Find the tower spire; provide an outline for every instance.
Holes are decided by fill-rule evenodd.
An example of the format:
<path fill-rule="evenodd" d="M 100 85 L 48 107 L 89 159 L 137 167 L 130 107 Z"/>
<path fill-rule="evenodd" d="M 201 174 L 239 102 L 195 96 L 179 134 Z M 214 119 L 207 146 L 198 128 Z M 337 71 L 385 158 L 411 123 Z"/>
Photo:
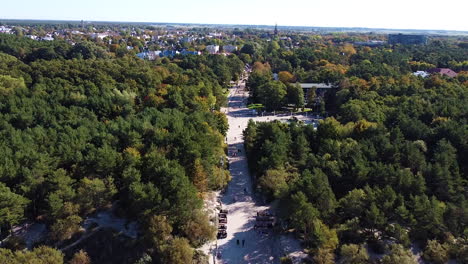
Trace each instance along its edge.
<path fill-rule="evenodd" d="M 277 23 L 275 23 L 274 35 L 277 36 L 278 34 Z"/>

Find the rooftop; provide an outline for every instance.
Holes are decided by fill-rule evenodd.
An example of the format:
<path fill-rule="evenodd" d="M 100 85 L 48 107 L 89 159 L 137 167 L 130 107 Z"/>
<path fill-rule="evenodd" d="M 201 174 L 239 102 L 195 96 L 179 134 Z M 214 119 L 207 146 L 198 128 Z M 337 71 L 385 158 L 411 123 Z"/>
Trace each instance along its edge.
<path fill-rule="evenodd" d="M 302 88 L 305 89 L 310 89 L 314 87 L 318 89 L 330 89 L 334 88 L 333 85 L 324 83 L 299 83 Z"/>

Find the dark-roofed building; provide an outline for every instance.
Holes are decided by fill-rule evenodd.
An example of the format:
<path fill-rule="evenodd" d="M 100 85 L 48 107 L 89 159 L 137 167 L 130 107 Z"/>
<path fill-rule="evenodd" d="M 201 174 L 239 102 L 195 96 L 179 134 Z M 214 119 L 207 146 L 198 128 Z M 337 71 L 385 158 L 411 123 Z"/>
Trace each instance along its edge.
<path fill-rule="evenodd" d="M 315 88 L 316 98 L 317 102 L 319 102 L 319 99 L 324 97 L 326 92 L 331 89 L 336 89 L 336 87 L 331 84 L 323 83 L 296 83 L 300 85 L 303 90 L 304 94 L 304 98 L 306 103 L 308 102 L 308 96 L 311 90 Z"/>
<path fill-rule="evenodd" d="M 457 73 L 452 70 L 448 68 L 432 68 L 434 69 L 429 69 L 427 72 L 431 74 L 438 74 L 447 76 L 453 78 L 457 76 Z"/>
<path fill-rule="evenodd" d="M 364 41 L 354 42 L 353 44 L 357 46 L 363 46 L 374 47 L 381 46 L 385 45 L 385 41 L 376 40 L 372 40 L 370 41 Z"/>
<path fill-rule="evenodd" d="M 389 34 L 388 39 L 388 43 L 392 45 L 396 44 L 411 45 L 423 45 L 427 44 L 428 39 L 426 35 L 420 35 L 400 34 Z"/>

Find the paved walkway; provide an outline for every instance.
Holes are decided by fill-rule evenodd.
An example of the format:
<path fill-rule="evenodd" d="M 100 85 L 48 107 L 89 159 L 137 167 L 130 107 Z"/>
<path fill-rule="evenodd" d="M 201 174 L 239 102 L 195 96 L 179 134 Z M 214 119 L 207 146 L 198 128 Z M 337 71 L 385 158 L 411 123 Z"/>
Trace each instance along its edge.
<path fill-rule="evenodd" d="M 248 93 L 245 89 L 245 83 L 243 82 L 238 86 L 230 88 L 228 108 L 226 109 L 230 128 L 227 134 L 227 141 L 229 148 L 229 162 L 232 179 L 229 184 L 226 191 L 221 198 L 223 208 L 228 210 L 227 238 L 218 240 L 218 250 L 220 257 L 216 263 L 279 263 L 278 256 L 279 252 L 275 252 L 275 240 L 272 233 L 260 234 L 253 229 L 256 212 L 268 209 L 268 206 L 262 206 L 256 203 L 252 195 L 253 191 L 252 181 L 249 172 L 243 144 L 242 132 L 247 126 L 249 111 L 246 107 L 246 101 L 248 97 Z"/>
<path fill-rule="evenodd" d="M 227 114 L 230 127 L 227 134 L 227 143 L 229 147 L 229 154 L 230 172 L 233 178 L 228 185 L 226 192 L 220 198 L 223 208 L 229 211 L 227 218 L 227 238 L 217 240 L 217 252 L 216 263 L 227 263 L 231 264 L 250 263 L 280 263 L 280 256 L 291 253 L 303 257 L 304 255 L 298 241 L 289 236 L 282 236 L 275 234 L 271 230 L 264 233 L 259 233 L 259 230 L 253 228 L 255 223 L 255 217 L 257 212 L 269 209 L 269 206 L 262 204 L 256 200 L 253 194 L 253 187 L 252 180 L 249 173 L 243 142 L 242 132 L 247 126 L 249 118 L 257 121 L 286 120 L 291 118 L 291 116 L 271 116 L 257 117 L 253 115 L 251 110 L 247 109 L 246 105 L 248 93 L 245 89 L 245 82 L 242 82 L 237 86 L 230 88 L 228 107 L 221 110 Z M 304 120 L 308 118 L 299 116 L 298 115 L 297 119 Z M 213 256 L 211 256 L 210 263 L 213 263 Z"/>

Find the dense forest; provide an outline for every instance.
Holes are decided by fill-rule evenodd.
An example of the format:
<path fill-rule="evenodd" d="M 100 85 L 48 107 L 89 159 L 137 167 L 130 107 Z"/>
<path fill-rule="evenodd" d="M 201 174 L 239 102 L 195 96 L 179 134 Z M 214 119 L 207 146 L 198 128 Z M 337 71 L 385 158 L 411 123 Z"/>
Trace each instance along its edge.
<path fill-rule="evenodd" d="M 266 111 L 307 110 L 326 117 L 315 127 L 298 121 L 261 123 L 250 122 L 244 133 L 245 146 L 256 189 L 275 207 L 280 220 L 275 231 L 295 233 L 302 240 L 313 264 L 377 262 L 391 264 L 415 264 L 413 250 L 420 247 L 426 263 L 468 262 L 468 44 L 458 37 L 434 37 L 428 45 L 382 45 L 375 48 L 351 44 L 371 38 L 384 39 L 384 35 L 342 34 L 289 34 L 283 37 L 248 29 L 234 31 L 234 42 L 240 49 L 228 55 L 193 55 L 158 58 L 154 61 L 144 61 L 135 56 L 137 51 L 160 48 L 156 43 L 148 44 L 125 31 L 119 36 L 101 40 L 79 35 L 67 40 L 39 41 L 16 35 L 0 34 L 0 210 L 0 263 L 132 263 L 207 263 L 207 258 L 197 248 L 215 237 L 216 231 L 202 206 L 207 191 L 224 189 L 230 179 L 224 141 L 228 127 L 227 117 L 219 109 L 227 103 L 226 88 L 241 77 L 245 63 L 253 66 L 247 83 L 251 103 L 260 105 Z M 138 237 L 134 240 L 110 230 L 94 227 L 84 230 L 83 223 L 98 212 L 111 210 L 120 217 L 138 225 Z M 47 236 L 27 250 L 25 241 L 10 234 L 27 223 L 40 223 L 47 227 Z M 222 39 L 203 39 L 190 44 L 165 39 L 167 46 L 200 50 L 209 44 L 225 44 Z M 297 83 L 328 83 L 335 88 L 325 94 L 305 93 Z M 459 74 L 453 78 L 436 74 L 425 78 L 411 74 L 437 67 L 450 68 Z M 81 239 L 87 240 L 84 248 L 73 244 Z M 35 27 L 35 34 L 44 30 L 40 27 Z"/>
<path fill-rule="evenodd" d="M 247 82 L 251 92 L 251 102 L 262 104 L 267 111 L 279 110 L 289 105 L 298 108 L 304 107 L 304 99 L 302 91 L 294 83 L 298 82 L 307 83 L 328 83 L 343 88 L 352 93 L 362 93 L 366 91 L 378 90 L 386 95 L 401 95 L 405 93 L 404 89 L 415 89 L 412 82 L 408 79 L 414 71 L 431 69 L 436 67 L 449 68 L 457 72 L 466 72 L 459 75 L 457 79 L 462 83 L 467 80 L 468 62 L 468 52 L 465 44 L 440 40 L 436 40 L 426 46 L 409 46 L 405 45 L 387 46 L 372 48 L 364 46 L 357 46 L 347 43 L 340 43 L 340 39 L 333 39 L 324 40 L 304 39 L 294 51 L 289 48 L 292 44 L 285 40 L 274 40 L 262 44 L 246 44 L 241 51 L 249 54 L 241 54 L 245 61 L 253 63 L 253 72 Z M 324 112 L 325 104 L 335 104 L 334 98 L 325 98 L 318 106 L 307 105 L 315 110 Z M 309 102 L 313 102 L 317 95 L 312 93 L 306 96 Z M 337 99 L 343 100 L 344 90 Z M 273 73 L 277 74 L 277 80 L 273 80 Z M 334 106 L 330 105 L 326 108 L 332 111 Z M 247 45 L 251 49 L 244 49 Z M 395 85 L 399 82 L 403 85 Z"/>
<path fill-rule="evenodd" d="M 196 254 L 194 248 L 213 238 L 215 232 L 202 208 L 204 191 L 223 188 L 230 179 L 225 156 L 224 136 L 228 128 L 227 118 L 218 111 L 226 102 L 225 87 L 230 80 L 237 79 L 243 68 L 243 62 L 235 56 L 188 56 L 182 59 L 164 59 L 157 62 L 146 62 L 135 57 L 112 53 L 92 42 L 83 42 L 73 46 L 63 41 L 40 42 L 11 35 L 0 35 L 0 182 L 0 227 L 4 238 L 14 226 L 26 220 L 39 221 L 47 225 L 50 234 L 42 243 L 51 247 L 61 248 L 80 236 L 80 224 L 91 213 L 115 204 L 122 216 L 139 222 L 141 229 L 137 248 L 148 249 L 142 263 L 156 262 L 161 263 L 185 263 Z M 0 263 L 30 263 L 35 258 L 44 260 L 36 263 L 63 263 L 63 254 L 51 248 L 41 247 L 27 253 L 20 251 L 25 245 L 11 237 L 7 242 L 7 249 L 0 249 Z M 112 263 L 98 252 L 90 258 L 98 263 Z M 74 259 L 87 258 L 86 252 L 76 252 Z M 128 259 L 132 264 L 139 255 Z"/>
<path fill-rule="evenodd" d="M 315 263 L 334 263 L 336 256 L 343 263 L 366 263 L 370 261 L 366 245 L 376 254 L 385 254 L 381 261 L 385 263 L 416 263 L 409 248 L 418 245 L 424 249 L 423 259 L 431 263 L 446 263 L 450 259 L 456 259 L 460 263 L 468 263 L 468 124 L 468 78 L 467 69 L 468 51 L 464 45 L 435 41 L 426 46 L 356 47 L 348 44 L 326 45 L 320 42 L 289 52 L 273 41 L 255 53 L 257 57 L 249 83 L 253 103 L 266 103 L 266 110 L 280 109 L 294 102 L 290 96 L 293 82 L 329 82 L 335 84 L 338 91 L 325 95 L 326 111 L 332 116 L 320 121 L 318 128 L 294 120 L 290 124 L 278 122 L 256 123 L 251 120 L 244 134 L 249 166 L 255 176 L 256 186 L 270 201 L 278 201 L 278 211 L 285 229 L 292 228 L 300 234 Z M 432 67 L 451 67 L 460 73 L 456 78 L 434 75 L 424 78 L 411 75 L 412 71 L 425 70 Z M 272 80 L 272 73 L 279 73 L 279 81 Z"/>

